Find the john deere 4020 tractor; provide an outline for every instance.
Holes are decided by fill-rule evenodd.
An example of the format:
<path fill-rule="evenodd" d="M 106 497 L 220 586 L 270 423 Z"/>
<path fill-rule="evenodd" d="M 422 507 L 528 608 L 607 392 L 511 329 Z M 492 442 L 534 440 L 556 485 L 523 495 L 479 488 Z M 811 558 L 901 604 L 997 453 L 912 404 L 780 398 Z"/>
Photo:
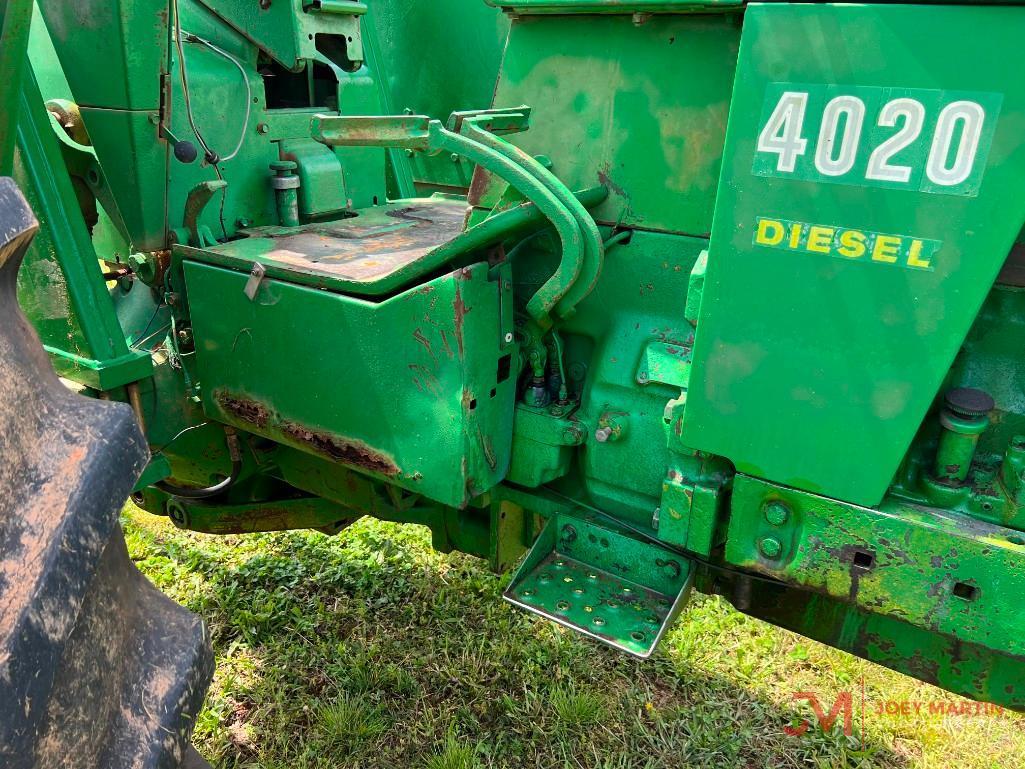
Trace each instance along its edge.
<path fill-rule="evenodd" d="M 97 766 L 173 766 L 181 759 L 210 671 L 203 624 L 153 591 L 128 562 L 115 517 L 125 498 L 187 530 L 226 534 L 308 527 L 334 534 L 363 515 L 429 526 L 436 549 L 465 551 L 514 572 L 505 599 L 637 657 L 651 656 L 692 589 L 721 595 L 740 610 L 969 697 L 1023 710 L 1025 702 L 1025 283 L 1025 79 L 1014 58 L 1025 36 L 1025 3 L 749 3 L 738 0 L 57 0 L 5 0 L 0 62 L 0 186 L 2 431 L 0 441 L 0 693 L 0 755 L 17 767 L 89 756 Z"/>

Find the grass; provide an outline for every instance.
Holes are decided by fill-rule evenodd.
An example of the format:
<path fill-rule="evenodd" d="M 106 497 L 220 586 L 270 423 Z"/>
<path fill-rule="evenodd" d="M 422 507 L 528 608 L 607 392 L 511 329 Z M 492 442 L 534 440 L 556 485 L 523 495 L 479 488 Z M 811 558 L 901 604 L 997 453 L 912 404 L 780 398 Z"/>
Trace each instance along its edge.
<path fill-rule="evenodd" d="M 717 598 L 695 596 L 652 660 L 640 661 L 595 644 L 505 604 L 500 597 L 505 581 L 468 556 L 435 554 L 425 529 L 364 520 L 333 538 L 311 532 L 219 537 L 181 532 L 166 521 L 129 508 L 124 518 L 130 551 L 138 566 L 164 591 L 204 617 L 211 628 L 218 669 L 195 730 L 196 747 L 219 769 L 459 769 L 533 767 L 560 769 L 627 769 L 701 767 L 748 769 L 891 767 L 914 769 L 1025 769 L 1025 718 L 1017 715 L 941 715 L 928 712 L 930 702 L 965 703 L 947 693 L 745 616 Z M 817 691 L 827 711 L 841 691 L 854 691 L 856 736 L 813 728 L 799 738 L 783 730 L 813 716 L 810 706 L 793 698 L 796 691 Z M 886 714 L 886 703 L 909 704 L 911 713 Z"/>

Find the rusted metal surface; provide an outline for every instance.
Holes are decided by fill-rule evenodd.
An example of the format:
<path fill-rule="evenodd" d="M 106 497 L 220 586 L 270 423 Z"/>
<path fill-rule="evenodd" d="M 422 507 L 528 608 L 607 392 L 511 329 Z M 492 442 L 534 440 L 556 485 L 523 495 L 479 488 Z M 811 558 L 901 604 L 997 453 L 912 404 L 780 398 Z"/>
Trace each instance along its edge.
<path fill-rule="evenodd" d="M 323 431 L 313 430 L 292 422 L 285 422 L 282 426 L 282 431 L 295 442 L 311 449 L 315 452 L 349 465 L 385 475 L 397 475 L 400 471 L 393 461 L 382 453 L 361 442 L 332 435 Z"/>
<path fill-rule="evenodd" d="M 258 247 L 260 260 L 308 274 L 365 282 L 379 281 L 419 259 L 462 232 L 466 211 L 466 204 L 449 201 L 420 201 L 392 207 L 382 215 L 360 216 L 325 224 L 311 224 L 298 229 L 262 228 L 250 231 L 249 244 L 244 241 L 236 247 L 241 250 Z"/>
<path fill-rule="evenodd" d="M 69 767 L 153 769 L 178 766 L 187 751 L 191 729 L 213 669 L 207 632 L 199 619 L 158 592 L 131 564 L 116 516 L 149 455 L 130 407 L 82 398 L 65 389 L 55 375 L 39 341 L 18 308 L 15 295 L 16 273 L 37 225 L 22 197 L 10 179 L 0 179 L 0 456 L 0 496 L 6 501 L 0 511 L 0 765 L 7 769 Z"/>
<path fill-rule="evenodd" d="M 329 459 L 363 470 L 387 476 L 397 476 L 401 470 L 388 455 L 358 440 L 337 435 L 283 418 L 267 405 L 243 394 L 219 391 L 214 396 L 215 400 L 227 414 L 234 418 L 243 429 L 249 428 Z"/>
<path fill-rule="evenodd" d="M 270 419 L 270 410 L 264 405 L 252 399 L 222 392 L 216 395 L 216 399 L 224 410 L 238 419 L 250 425 L 260 428 L 266 427 Z"/>
<path fill-rule="evenodd" d="M 288 497 L 274 500 L 239 504 L 208 503 L 201 500 L 193 500 L 172 496 L 159 489 L 151 488 L 144 492 L 139 502 L 145 509 L 164 514 L 178 527 L 213 534 L 240 534 L 306 528 L 336 534 L 364 514 L 357 506 L 346 506 L 318 497 Z"/>

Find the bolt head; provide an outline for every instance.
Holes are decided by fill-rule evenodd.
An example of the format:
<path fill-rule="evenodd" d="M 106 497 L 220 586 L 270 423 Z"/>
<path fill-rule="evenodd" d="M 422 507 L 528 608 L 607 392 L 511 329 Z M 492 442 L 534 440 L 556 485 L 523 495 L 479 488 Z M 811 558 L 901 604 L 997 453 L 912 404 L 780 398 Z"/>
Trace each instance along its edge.
<path fill-rule="evenodd" d="M 790 511 L 786 504 L 777 500 L 773 500 L 765 505 L 764 510 L 764 514 L 766 519 L 770 524 L 778 526 L 783 525 L 789 518 Z"/>
<path fill-rule="evenodd" d="M 507 332 L 504 337 L 504 340 L 506 344 L 512 343 L 514 338 L 513 333 L 511 332 Z"/>
<path fill-rule="evenodd" d="M 780 541 L 773 537 L 765 537 L 760 540 L 758 544 L 759 550 L 764 557 L 771 559 L 776 559 L 782 554 L 782 545 Z"/>
<path fill-rule="evenodd" d="M 607 427 L 601 427 L 595 430 L 595 438 L 598 442 L 602 443 L 607 442 L 612 433 L 611 428 Z"/>

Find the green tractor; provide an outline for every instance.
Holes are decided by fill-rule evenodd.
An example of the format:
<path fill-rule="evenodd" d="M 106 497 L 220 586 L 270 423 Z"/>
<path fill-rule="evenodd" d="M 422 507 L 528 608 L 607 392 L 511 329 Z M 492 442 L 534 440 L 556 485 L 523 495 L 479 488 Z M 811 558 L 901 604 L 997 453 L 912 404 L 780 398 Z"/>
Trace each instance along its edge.
<path fill-rule="evenodd" d="M 80 0 L 0 0 L 0 175 L 0 314 L 0 450 L 0 762 L 7 766 L 174 767 L 199 760 L 187 745 L 213 666 L 203 623 L 153 589 L 130 564 L 116 516 L 126 498 L 183 528 L 217 535 L 304 528 L 335 534 L 362 516 L 429 526 L 435 549 L 469 553 L 512 575 L 507 601 L 639 658 L 652 655 L 692 590 L 720 595 L 742 611 L 970 698 L 1025 711 L 1025 480 L 1025 78 L 1006 62 L 1025 36 L 1025 3 L 748 3 L 741 0 Z"/>

